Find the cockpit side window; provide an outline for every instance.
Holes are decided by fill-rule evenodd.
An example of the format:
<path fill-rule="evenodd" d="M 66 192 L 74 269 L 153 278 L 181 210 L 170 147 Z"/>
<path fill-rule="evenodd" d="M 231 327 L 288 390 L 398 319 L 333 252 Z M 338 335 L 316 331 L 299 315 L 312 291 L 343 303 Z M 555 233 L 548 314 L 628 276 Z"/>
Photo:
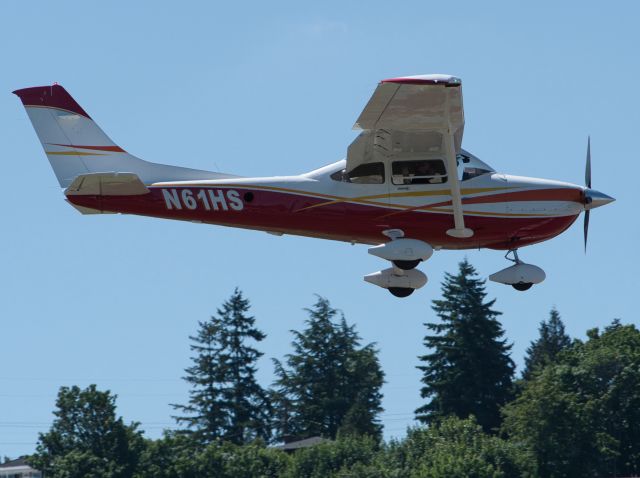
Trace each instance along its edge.
<path fill-rule="evenodd" d="M 429 160 L 395 161 L 392 164 L 392 181 L 394 185 L 419 184 L 439 184 L 447 182 L 447 175 L 444 161 L 439 159 L 431 159 Z"/>
<path fill-rule="evenodd" d="M 461 180 L 464 181 L 486 174 L 496 172 L 491 167 L 481 161 L 477 158 L 468 154 L 459 154 L 456 156 L 459 174 L 461 171 Z"/>
<path fill-rule="evenodd" d="M 465 167 L 462 179 L 463 181 L 471 179 L 485 174 L 493 172 L 493 171 L 485 169 L 479 168 Z"/>
<path fill-rule="evenodd" d="M 367 163 L 359 165 L 348 173 L 347 174 L 345 168 L 330 175 L 331 179 L 338 181 L 359 184 L 383 184 L 385 181 L 384 163 L 380 162 L 375 162 L 373 163 Z"/>

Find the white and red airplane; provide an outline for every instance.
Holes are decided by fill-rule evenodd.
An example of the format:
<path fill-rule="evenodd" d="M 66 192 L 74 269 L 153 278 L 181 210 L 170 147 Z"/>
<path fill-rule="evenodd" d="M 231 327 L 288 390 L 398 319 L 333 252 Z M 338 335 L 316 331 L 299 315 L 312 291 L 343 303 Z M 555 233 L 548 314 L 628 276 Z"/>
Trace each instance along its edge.
<path fill-rule="evenodd" d="M 545 279 L 543 269 L 519 260 L 518 248 L 550 239 L 564 231 L 585 211 L 584 233 L 586 245 L 590 209 L 611 203 L 614 199 L 591 188 L 590 145 L 587 150 L 586 185 L 501 174 L 461 147 L 464 119 L 460 79 L 447 75 L 422 75 L 382 80 L 353 128 L 362 131 L 348 148 L 347 158 L 299 176 L 244 177 L 147 162 L 131 155 L 111 140 L 61 85 L 26 88 L 14 92 L 21 99 L 68 201 L 83 214 L 118 213 L 141 215 L 260 230 L 278 235 L 290 234 L 374 245 L 368 252 L 393 263 L 390 268 L 365 276 L 364 280 L 389 290 L 394 296 L 405 297 L 428 282 L 426 275 L 414 267 L 431 256 L 434 250 L 484 248 L 507 250 L 506 257 L 515 264 L 489 277 L 523 291 Z"/>

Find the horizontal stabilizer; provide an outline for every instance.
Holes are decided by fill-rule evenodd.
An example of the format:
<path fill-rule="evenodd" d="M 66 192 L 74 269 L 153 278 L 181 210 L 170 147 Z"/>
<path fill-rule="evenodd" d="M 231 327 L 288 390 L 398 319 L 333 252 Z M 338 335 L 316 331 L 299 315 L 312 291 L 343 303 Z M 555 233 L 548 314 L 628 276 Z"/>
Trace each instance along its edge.
<path fill-rule="evenodd" d="M 80 175 L 75 178 L 71 184 L 65 191 L 65 195 L 69 196 L 74 195 L 115 196 L 121 196 L 142 195 L 150 192 L 137 175 L 133 173 L 91 173 Z"/>
<path fill-rule="evenodd" d="M 79 205 L 73 203 L 67 199 L 67 202 L 83 215 L 104 214 L 117 214 L 117 213 L 109 211 L 104 211 Z"/>

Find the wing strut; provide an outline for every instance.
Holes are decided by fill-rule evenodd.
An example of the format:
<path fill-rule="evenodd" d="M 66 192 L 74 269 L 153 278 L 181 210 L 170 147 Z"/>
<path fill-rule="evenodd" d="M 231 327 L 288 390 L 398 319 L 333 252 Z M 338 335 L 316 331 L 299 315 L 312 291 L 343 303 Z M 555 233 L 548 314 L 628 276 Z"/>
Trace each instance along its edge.
<path fill-rule="evenodd" d="M 443 133 L 448 175 L 448 180 L 450 187 L 454 217 L 454 228 L 447 230 L 447 235 L 457 238 L 468 238 L 473 236 L 474 231 L 465 227 L 462 205 L 460 184 L 458 176 L 456 154 L 454 140 L 454 133 L 451 123 L 449 103 L 449 95 L 447 91 L 446 97 L 447 107 L 445 107 L 446 117 L 446 129 Z"/>

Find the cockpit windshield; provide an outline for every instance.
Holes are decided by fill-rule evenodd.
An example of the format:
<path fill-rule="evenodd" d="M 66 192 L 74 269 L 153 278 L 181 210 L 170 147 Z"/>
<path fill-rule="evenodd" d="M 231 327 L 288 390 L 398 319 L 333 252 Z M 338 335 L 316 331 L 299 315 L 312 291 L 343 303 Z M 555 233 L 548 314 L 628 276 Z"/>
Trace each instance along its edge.
<path fill-rule="evenodd" d="M 495 172 L 495 170 L 472 154 L 464 150 L 462 150 L 457 156 L 458 171 L 462 181 L 465 181 L 486 174 Z"/>

